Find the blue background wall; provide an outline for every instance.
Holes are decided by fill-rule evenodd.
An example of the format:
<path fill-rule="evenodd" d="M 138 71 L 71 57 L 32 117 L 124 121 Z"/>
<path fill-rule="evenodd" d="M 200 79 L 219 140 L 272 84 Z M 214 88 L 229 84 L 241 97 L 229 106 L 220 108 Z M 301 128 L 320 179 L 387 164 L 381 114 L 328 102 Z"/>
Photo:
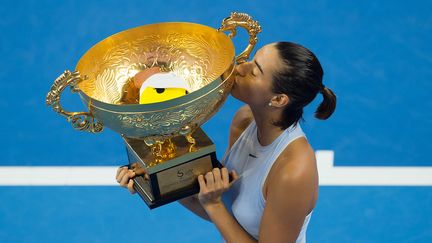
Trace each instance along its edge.
<path fill-rule="evenodd" d="M 432 166 L 432 160 L 429 155 L 432 146 L 428 139 L 432 134 L 432 101 L 428 96 L 432 89 L 432 18 L 430 1 L 224 1 L 130 1 L 22 1 L 18 3 L 3 1 L 0 6 L 0 80 L 1 84 L 0 107 L 2 116 L 0 130 L 2 138 L 0 149 L 2 165 L 122 165 L 127 161 L 120 136 L 108 129 L 97 135 L 74 131 L 64 119 L 45 106 L 45 97 L 54 79 L 66 69 L 73 70 L 80 57 L 97 42 L 115 33 L 133 27 L 158 22 L 175 21 L 194 22 L 218 28 L 222 19 L 232 11 L 246 12 L 260 22 L 263 31 L 259 36 L 258 48 L 268 43 L 282 40 L 300 43 L 311 50 L 318 56 L 325 71 L 324 83 L 338 95 L 338 107 L 331 119 L 325 122 L 314 119 L 312 115 L 322 98 L 317 98 L 306 110 L 304 129 L 314 149 L 329 149 L 335 151 L 335 164 L 349 166 Z M 219 242 L 218 233 L 212 225 L 201 221 L 175 203 L 150 212 L 137 196 L 131 197 L 122 188 L 112 187 L 0 187 L 0 242 L 48 242 L 55 241 L 116 242 L 127 239 L 136 240 L 145 237 L 147 242 L 197 242 L 209 237 L 209 242 Z M 311 242 L 432 242 L 432 191 L 430 187 L 320 187 L 320 198 L 309 228 L 308 237 Z M 220 112 L 203 126 L 214 141 L 220 158 L 226 147 L 229 123 L 240 102 L 230 98 Z M 69 110 L 85 110 L 78 97 L 66 91 L 61 103 Z M 246 36 L 243 32 L 234 41 L 239 51 L 246 45 Z"/>

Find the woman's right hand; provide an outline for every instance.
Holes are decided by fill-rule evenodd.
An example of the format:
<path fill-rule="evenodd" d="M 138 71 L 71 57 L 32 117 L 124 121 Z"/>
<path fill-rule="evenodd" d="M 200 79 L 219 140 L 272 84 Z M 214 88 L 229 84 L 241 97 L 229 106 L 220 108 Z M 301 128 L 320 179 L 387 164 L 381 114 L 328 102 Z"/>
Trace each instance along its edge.
<path fill-rule="evenodd" d="M 129 169 L 128 166 L 123 166 L 118 168 L 117 172 L 116 177 L 117 182 L 123 187 L 128 189 L 131 194 L 137 193 L 136 192 L 134 188 L 134 182 L 132 179 L 137 176 L 143 176 L 144 180 L 149 180 L 149 175 L 146 170 L 142 168 L 139 164 L 135 163 L 134 163 L 129 166 L 133 169 Z"/>
<path fill-rule="evenodd" d="M 131 194 L 137 193 L 136 192 L 134 188 L 134 181 L 131 179 L 133 178 L 137 175 L 136 174 L 133 170 L 127 168 L 129 167 L 126 166 L 121 166 L 123 167 L 119 167 L 117 171 L 116 178 L 117 181 L 120 185 L 121 186 L 128 189 Z"/>

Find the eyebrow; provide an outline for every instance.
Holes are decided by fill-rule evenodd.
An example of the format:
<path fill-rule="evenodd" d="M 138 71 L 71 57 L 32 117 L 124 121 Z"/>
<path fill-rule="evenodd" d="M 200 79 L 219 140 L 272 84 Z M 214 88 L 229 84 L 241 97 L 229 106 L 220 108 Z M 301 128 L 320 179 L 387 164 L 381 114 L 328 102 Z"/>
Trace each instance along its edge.
<path fill-rule="evenodd" d="M 256 61 L 255 59 L 254 62 L 257 66 L 261 72 L 263 74 L 264 74 L 262 68 Z"/>

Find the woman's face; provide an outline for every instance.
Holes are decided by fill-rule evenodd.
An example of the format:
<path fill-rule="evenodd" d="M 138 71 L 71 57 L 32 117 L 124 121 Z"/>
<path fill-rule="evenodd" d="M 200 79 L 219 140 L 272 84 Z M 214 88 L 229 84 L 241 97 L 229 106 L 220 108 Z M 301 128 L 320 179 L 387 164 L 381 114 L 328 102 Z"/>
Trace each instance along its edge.
<path fill-rule="evenodd" d="M 231 93 L 234 97 L 252 106 L 267 106 L 272 97 L 275 95 L 272 91 L 272 80 L 273 74 L 283 66 L 282 61 L 274 44 L 269 44 L 258 50 L 251 61 L 241 64 L 236 67 L 236 72 L 235 81 Z"/>

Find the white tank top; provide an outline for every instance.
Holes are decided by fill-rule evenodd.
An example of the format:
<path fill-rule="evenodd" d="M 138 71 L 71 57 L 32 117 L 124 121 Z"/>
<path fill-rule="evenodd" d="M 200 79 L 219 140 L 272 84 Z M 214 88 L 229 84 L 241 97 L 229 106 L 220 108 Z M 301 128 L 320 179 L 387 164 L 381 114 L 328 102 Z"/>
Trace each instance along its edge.
<path fill-rule="evenodd" d="M 235 170 L 241 178 L 232 185 L 229 191 L 223 193 L 223 200 L 226 206 L 242 227 L 251 235 L 258 240 L 260 223 L 265 205 L 265 200 L 262 191 L 265 180 L 273 164 L 285 148 L 294 140 L 300 137 L 306 137 L 299 124 L 291 126 L 287 129 L 269 145 L 263 146 L 258 142 L 257 135 L 257 128 L 254 120 L 241 135 L 231 148 L 225 155 L 222 161 L 229 171 Z M 295 243 L 302 243 L 306 242 L 306 231 L 312 212 L 306 216 L 301 230 Z"/>

